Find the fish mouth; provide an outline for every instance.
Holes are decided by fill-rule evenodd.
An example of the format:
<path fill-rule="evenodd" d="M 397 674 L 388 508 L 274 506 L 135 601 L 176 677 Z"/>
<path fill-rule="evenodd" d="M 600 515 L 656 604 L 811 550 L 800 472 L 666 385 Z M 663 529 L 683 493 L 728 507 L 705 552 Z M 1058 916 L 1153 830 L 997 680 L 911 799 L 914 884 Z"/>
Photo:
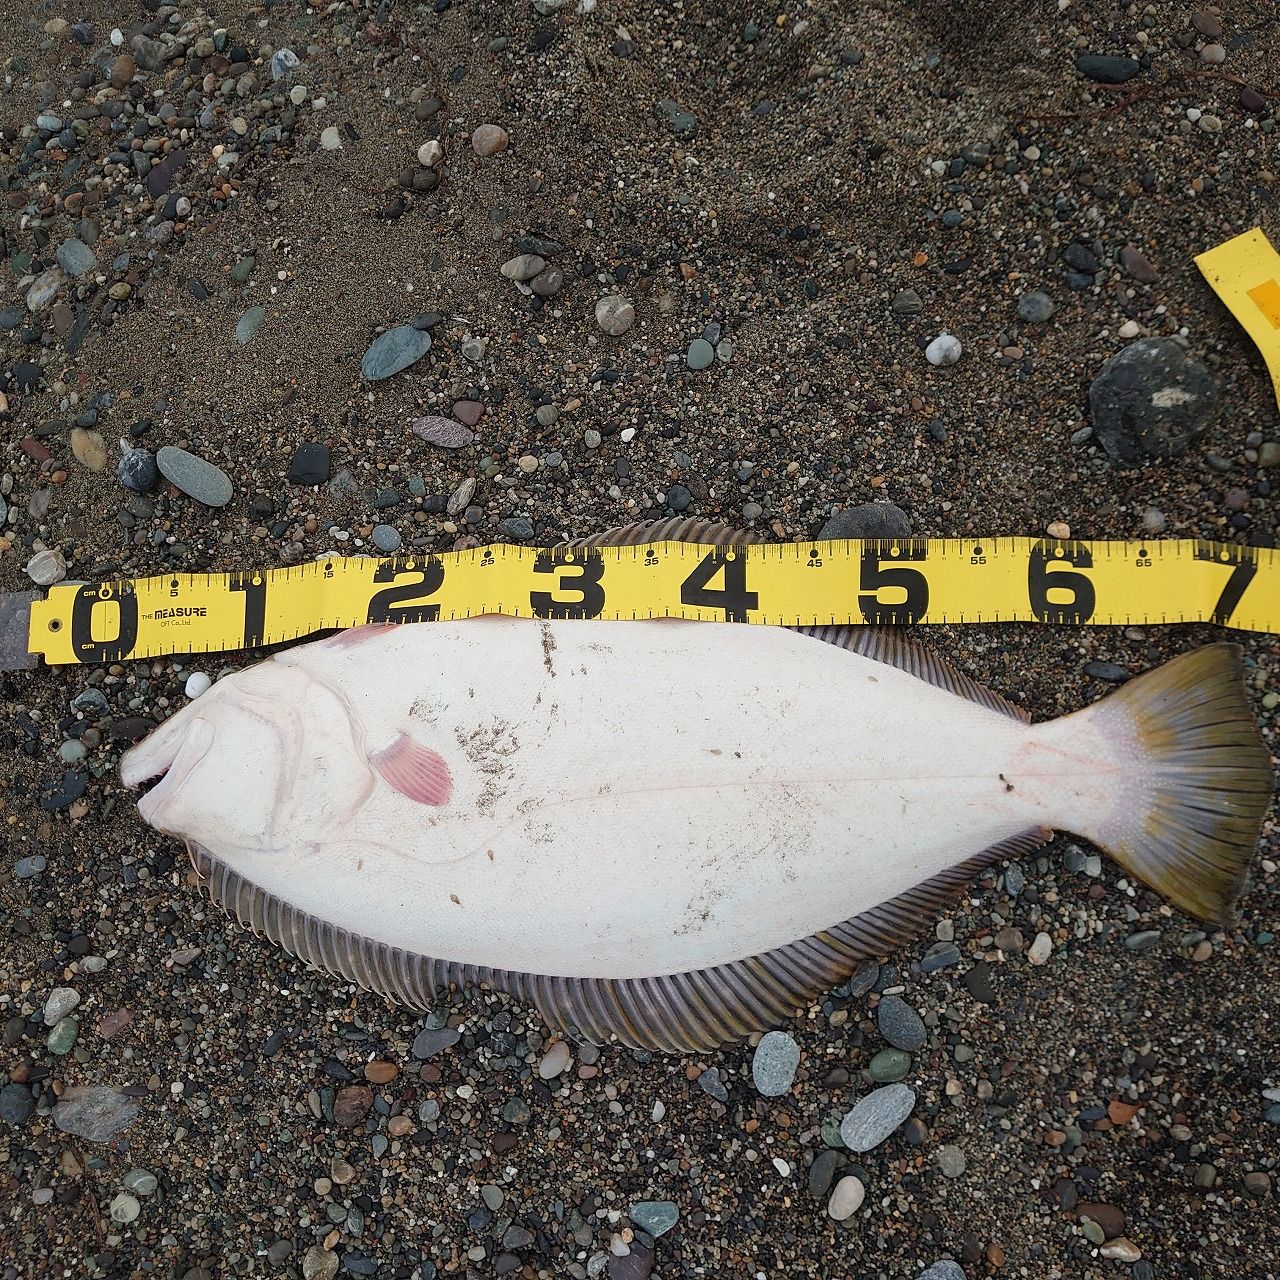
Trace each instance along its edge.
<path fill-rule="evenodd" d="M 154 779 L 160 779 L 138 801 L 138 813 L 149 825 L 164 830 L 160 812 L 169 800 L 179 792 L 192 772 L 213 745 L 214 731 L 212 724 L 200 718 L 193 718 L 180 735 L 156 735 L 156 741 L 147 740 L 129 752 L 121 764 L 121 780 L 127 788 L 135 789 Z"/>

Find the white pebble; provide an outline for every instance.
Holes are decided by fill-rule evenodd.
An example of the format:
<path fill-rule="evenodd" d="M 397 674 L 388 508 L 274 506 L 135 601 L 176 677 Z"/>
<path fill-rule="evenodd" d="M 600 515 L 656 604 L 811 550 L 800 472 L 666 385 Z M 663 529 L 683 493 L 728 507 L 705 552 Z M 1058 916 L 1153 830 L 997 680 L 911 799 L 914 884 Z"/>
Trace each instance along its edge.
<path fill-rule="evenodd" d="M 1035 967 L 1045 964 L 1048 960 L 1052 949 L 1052 940 L 1046 932 L 1039 932 L 1027 953 L 1028 962 Z"/>
<path fill-rule="evenodd" d="M 335 126 L 329 126 L 323 130 L 320 136 L 320 145 L 323 149 L 330 150 L 336 150 L 341 148 L 342 144 L 339 129 Z"/>
<path fill-rule="evenodd" d="M 773 1157 L 772 1162 L 779 1175 L 785 1178 L 789 1177 L 791 1173 L 791 1168 L 787 1161 L 779 1157 Z"/>
<path fill-rule="evenodd" d="M 1126 338 L 1132 338 L 1137 336 L 1141 332 L 1141 328 L 1137 321 L 1130 319 L 1120 326 L 1117 332 L 1119 337 Z"/>
<path fill-rule="evenodd" d="M 653 1122 L 659 1122 L 666 1116 L 666 1108 L 664 1103 L 660 1099 L 655 1101 L 652 1110 L 651 1117 Z"/>
<path fill-rule="evenodd" d="M 960 340 L 950 333 L 944 332 L 934 339 L 927 347 L 925 353 L 926 358 L 932 365 L 941 367 L 952 365 L 959 360 L 963 349 Z"/>
<path fill-rule="evenodd" d="M 850 1217 L 861 1205 L 865 1197 L 865 1186 L 857 1176 L 849 1175 L 840 1179 L 832 1192 L 827 1209 L 828 1214 L 833 1220 L 843 1221 Z"/>
<path fill-rule="evenodd" d="M 192 673 L 187 679 L 184 687 L 186 696 L 193 699 L 200 697 L 211 687 L 212 679 L 205 673 L 197 671 Z"/>
<path fill-rule="evenodd" d="M 124 41 L 124 37 L 123 33 L 118 27 L 111 31 L 109 39 L 113 47 L 120 47 Z"/>
<path fill-rule="evenodd" d="M 425 167 L 433 167 L 442 160 L 443 154 L 441 143 L 436 139 L 431 139 L 421 145 L 418 150 L 417 157 L 420 164 Z"/>

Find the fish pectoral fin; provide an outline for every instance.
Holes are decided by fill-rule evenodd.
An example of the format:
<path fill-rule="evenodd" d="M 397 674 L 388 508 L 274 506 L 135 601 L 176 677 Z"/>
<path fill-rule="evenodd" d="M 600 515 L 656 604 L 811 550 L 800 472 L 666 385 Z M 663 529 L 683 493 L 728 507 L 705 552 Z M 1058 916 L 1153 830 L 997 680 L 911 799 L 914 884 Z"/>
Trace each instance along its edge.
<path fill-rule="evenodd" d="M 440 754 L 416 741 L 409 735 L 402 732 L 389 746 L 368 754 L 369 764 L 386 783 L 401 795 L 417 803 L 434 806 L 446 805 L 452 794 L 453 782 L 448 765 Z"/>

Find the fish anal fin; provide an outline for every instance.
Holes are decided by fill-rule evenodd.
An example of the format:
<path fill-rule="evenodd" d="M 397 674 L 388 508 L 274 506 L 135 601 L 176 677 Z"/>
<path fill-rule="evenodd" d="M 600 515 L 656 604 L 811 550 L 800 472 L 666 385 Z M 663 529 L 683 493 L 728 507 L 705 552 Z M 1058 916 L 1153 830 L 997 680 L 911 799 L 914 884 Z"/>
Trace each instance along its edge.
<path fill-rule="evenodd" d="M 330 637 L 326 643 L 336 648 L 349 648 L 358 646 L 382 634 L 392 630 L 399 624 L 391 623 L 367 623 L 348 628 Z"/>
<path fill-rule="evenodd" d="M 440 754 L 416 741 L 406 733 L 402 733 L 388 746 L 368 754 L 369 762 L 381 778 L 398 793 L 420 804 L 438 806 L 446 804 L 452 795 L 453 783 L 447 763 Z"/>
<path fill-rule="evenodd" d="M 1028 724 L 1031 715 L 999 694 L 967 676 L 928 647 L 908 638 L 900 629 L 858 625 L 828 626 L 796 626 L 793 630 L 904 671 L 926 683 Z M 700 519 L 678 517 L 630 524 L 561 544 L 564 548 L 633 546 L 668 541 L 676 541 L 719 546 L 755 544 L 765 541 L 751 532 Z"/>

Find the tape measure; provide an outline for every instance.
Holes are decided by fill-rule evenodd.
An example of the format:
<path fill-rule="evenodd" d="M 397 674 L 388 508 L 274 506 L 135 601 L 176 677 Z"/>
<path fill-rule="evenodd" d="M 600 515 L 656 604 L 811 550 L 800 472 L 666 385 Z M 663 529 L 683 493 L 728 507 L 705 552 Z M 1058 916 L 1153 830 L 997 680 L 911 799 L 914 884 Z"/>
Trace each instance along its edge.
<path fill-rule="evenodd" d="M 717 547 L 680 541 L 610 548 L 543 549 L 497 545 L 457 552 L 390 558 L 328 558 L 295 567 L 58 585 L 30 605 L 27 649 L 54 664 L 111 663 L 133 658 L 242 649 L 288 641 L 319 631 L 368 623 L 432 622 L 496 613 L 547 619 L 684 619 L 770 625 L 983 623 L 1032 622 L 1065 625 L 1109 625 L 1208 622 L 1261 633 L 1280 630 L 1280 551 L 1204 541 L 1076 541 L 1018 538 L 902 538 Z"/>

